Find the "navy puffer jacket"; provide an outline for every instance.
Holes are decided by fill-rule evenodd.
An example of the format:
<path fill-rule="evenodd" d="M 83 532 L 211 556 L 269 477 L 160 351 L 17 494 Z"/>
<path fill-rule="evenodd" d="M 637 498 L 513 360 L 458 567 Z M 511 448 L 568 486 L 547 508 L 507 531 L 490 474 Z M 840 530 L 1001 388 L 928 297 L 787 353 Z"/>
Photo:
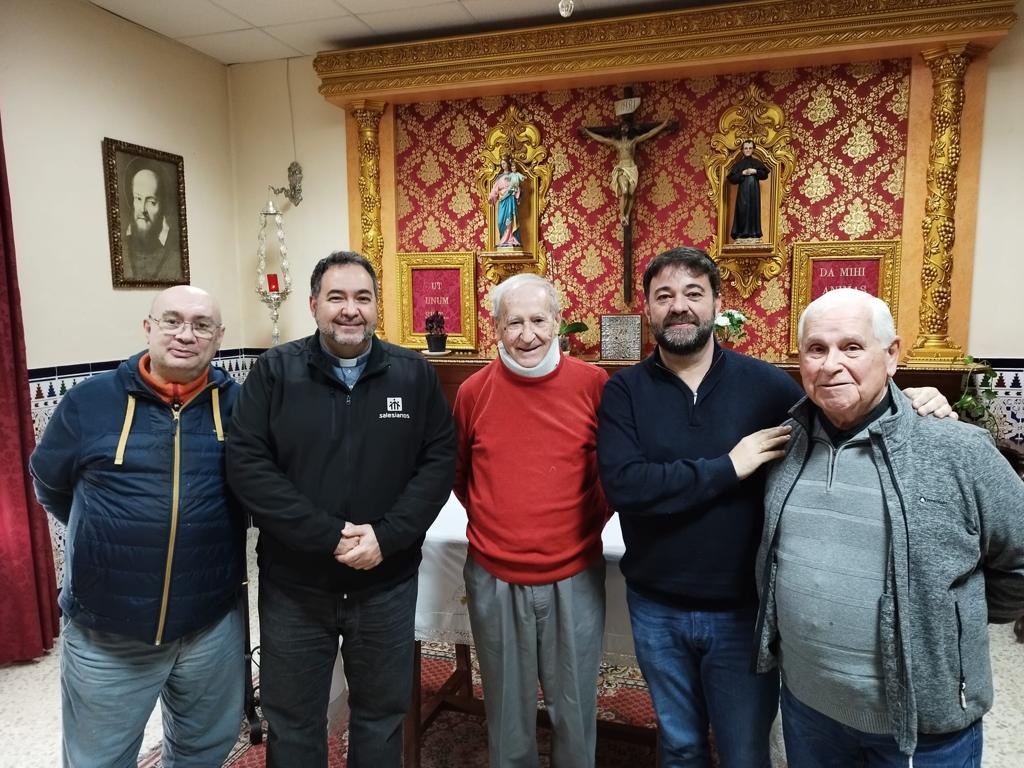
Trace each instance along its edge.
<path fill-rule="evenodd" d="M 223 616 L 235 600 L 243 579 L 244 516 L 229 494 L 224 478 L 224 434 L 240 387 L 222 370 L 211 366 L 208 386 L 178 410 L 162 401 L 145 385 L 138 371 L 141 352 L 114 371 L 95 375 L 72 388 L 60 402 L 30 462 L 37 497 L 44 508 L 67 526 L 65 575 L 59 601 L 63 613 L 80 625 L 157 644 L 172 641 L 202 628 Z"/>

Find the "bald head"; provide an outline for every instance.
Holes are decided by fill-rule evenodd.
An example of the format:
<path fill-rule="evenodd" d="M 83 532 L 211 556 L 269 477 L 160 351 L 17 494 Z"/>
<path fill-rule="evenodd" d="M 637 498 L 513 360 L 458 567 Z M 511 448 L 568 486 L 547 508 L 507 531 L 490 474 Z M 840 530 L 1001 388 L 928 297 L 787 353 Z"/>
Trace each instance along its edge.
<path fill-rule="evenodd" d="M 851 289 L 839 289 L 827 293 L 810 304 L 800 318 L 798 333 L 801 377 L 805 391 L 833 425 L 841 429 L 849 429 L 862 422 L 885 397 L 889 378 L 895 374 L 902 342 L 895 333 L 892 315 L 884 302 L 866 293 Z"/>
<path fill-rule="evenodd" d="M 221 315 L 218 302 L 212 295 L 200 288 L 189 285 L 177 285 L 166 289 L 155 296 L 150 308 L 150 314 L 158 318 L 167 307 L 175 308 L 175 311 L 185 306 L 203 307 L 209 317 L 219 325 L 221 321 Z"/>
<path fill-rule="evenodd" d="M 209 365 L 220 346 L 224 333 L 219 305 L 209 293 L 193 286 L 179 285 L 164 290 L 155 297 L 151 305 L 149 316 L 143 321 L 151 362 L 151 371 L 158 380 L 167 383 L 187 384 L 202 375 Z"/>

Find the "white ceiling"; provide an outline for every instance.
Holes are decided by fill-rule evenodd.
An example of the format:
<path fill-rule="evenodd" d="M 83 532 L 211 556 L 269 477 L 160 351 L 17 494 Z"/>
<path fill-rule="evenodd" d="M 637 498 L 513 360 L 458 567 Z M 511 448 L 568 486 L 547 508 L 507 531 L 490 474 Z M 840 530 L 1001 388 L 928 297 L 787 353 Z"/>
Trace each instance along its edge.
<path fill-rule="evenodd" d="M 315 54 L 319 51 L 402 40 L 429 38 L 450 33 L 480 32 L 520 26 L 561 22 L 556 0 L 174 0 L 90 0 L 93 4 L 141 26 L 196 49 L 225 64 L 269 60 Z M 616 16 L 651 10 L 717 4 L 725 0 L 575 0 L 573 20 Z"/>

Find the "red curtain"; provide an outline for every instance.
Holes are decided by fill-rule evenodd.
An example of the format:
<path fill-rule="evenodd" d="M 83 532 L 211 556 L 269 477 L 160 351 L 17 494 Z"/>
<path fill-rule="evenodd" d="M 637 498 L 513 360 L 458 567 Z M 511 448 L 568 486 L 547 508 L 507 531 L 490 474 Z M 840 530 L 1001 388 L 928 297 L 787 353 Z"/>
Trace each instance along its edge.
<path fill-rule="evenodd" d="M 2 133 L 0 125 L 0 462 L 0 664 L 38 657 L 51 647 L 58 632 L 55 577 L 48 525 L 45 513 L 35 501 L 27 468 L 28 459 L 34 446 L 23 327 L 17 276 L 10 200 Z"/>

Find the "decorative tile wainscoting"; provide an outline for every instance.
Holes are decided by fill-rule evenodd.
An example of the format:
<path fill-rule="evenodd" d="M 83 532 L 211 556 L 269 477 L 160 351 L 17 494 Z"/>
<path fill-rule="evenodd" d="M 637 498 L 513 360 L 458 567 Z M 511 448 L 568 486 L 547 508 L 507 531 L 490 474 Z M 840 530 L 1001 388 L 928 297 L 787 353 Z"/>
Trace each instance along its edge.
<path fill-rule="evenodd" d="M 993 403 L 993 410 L 999 426 L 999 436 L 1024 448 L 1024 360 L 1016 359 L 990 360 L 993 369 L 997 374 L 995 385 L 996 397 Z"/>
<path fill-rule="evenodd" d="M 29 370 L 29 381 L 32 415 L 37 440 L 41 435 L 59 402 L 67 390 L 94 374 L 115 369 L 121 361 L 103 361 Z M 992 406 L 1000 428 L 1000 437 L 1024 447 L 1024 359 L 1002 359 L 990 361 L 998 375 L 996 383 L 997 396 Z M 253 348 L 221 350 L 213 363 L 222 368 L 241 384 L 244 380 L 253 363 L 263 349 Z M 50 523 L 59 584 L 63 571 L 63 527 L 51 518 Z"/>

